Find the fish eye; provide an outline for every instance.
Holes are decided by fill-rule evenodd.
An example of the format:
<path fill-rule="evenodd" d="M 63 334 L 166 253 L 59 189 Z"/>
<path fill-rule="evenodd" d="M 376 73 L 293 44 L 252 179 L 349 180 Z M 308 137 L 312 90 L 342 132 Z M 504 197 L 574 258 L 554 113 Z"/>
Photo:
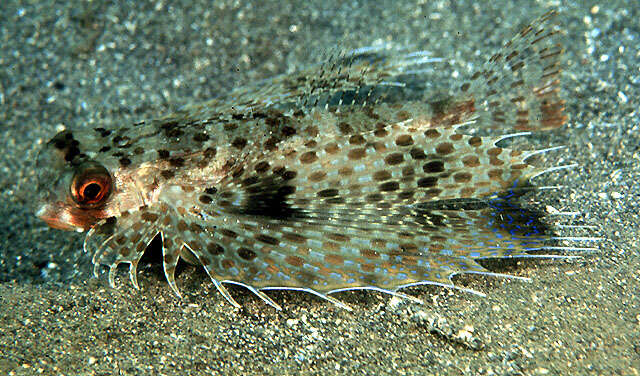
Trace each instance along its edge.
<path fill-rule="evenodd" d="M 87 208 L 91 208 L 96 207 L 104 203 L 108 198 L 112 189 L 112 180 L 108 171 L 103 167 L 94 163 L 89 163 L 80 167 L 72 179 L 71 188 L 71 195 L 74 201 L 81 206 Z"/>

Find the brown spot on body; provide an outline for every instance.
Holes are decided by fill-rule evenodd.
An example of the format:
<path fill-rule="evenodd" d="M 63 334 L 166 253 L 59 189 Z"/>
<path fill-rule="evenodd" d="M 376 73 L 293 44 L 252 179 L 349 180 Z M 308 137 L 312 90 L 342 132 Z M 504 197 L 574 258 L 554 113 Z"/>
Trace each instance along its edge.
<path fill-rule="evenodd" d="M 301 258 L 297 256 L 290 255 L 285 257 L 285 262 L 286 262 L 291 265 L 297 267 L 302 267 L 304 263 L 304 260 Z"/>
<path fill-rule="evenodd" d="M 445 143 L 438 144 L 436 148 L 436 151 L 438 154 L 445 155 L 452 153 L 454 151 L 454 147 L 452 143 L 447 142 L 443 142 Z"/>
<path fill-rule="evenodd" d="M 366 154 L 366 149 L 364 148 L 357 148 L 349 151 L 347 156 L 348 156 L 349 159 L 354 160 L 358 160 L 363 158 Z"/>
<path fill-rule="evenodd" d="M 233 231 L 228 229 L 220 228 L 218 231 L 223 235 L 231 238 L 235 238 L 237 237 L 237 233 Z"/>
<path fill-rule="evenodd" d="M 207 244 L 207 250 L 210 254 L 215 256 L 223 254 L 225 250 L 224 249 L 222 246 L 216 243 L 212 242 L 211 242 Z"/>
<path fill-rule="evenodd" d="M 421 160 L 426 159 L 426 155 L 422 149 L 416 148 L 412 148 L 410 152 L 411 157 L 415 160 Z"/>
<path fill-rule="evenodd" d="M 259 234 L 255 236 L 255 239 L 264 243 L 272 245 L 278 245 L 279 243 L 278 239 L 275 238 L 271 236 L 263 234 Z"/>
<path fill-rule="evenodd" d="M 390 179 L 391 177 L 392 176 L 390 172 L 385 170 L 381 170 L 376 172 L 373 174 L 373 179 L 377 181 L 384 181 Z"/>
<path fill-rule="evenodd" d="M 403 110 L 396 113 L 396 116 L 399 121 L 405 121 L 411 118 L 412 117 L 411 113 L 408 112 Z"/>
<path fill-rule="evenodd" d="M 415 192 L 413 191 L 403 191 L 398 194 L 398 198 L 402 200 L 412 199 L 415 194 Z"/>
<path fill-rule="evenodd" d="M 465 172 L 461 172 L 454 175 L 454 181 L 458 182 L 459 183 L 467 183 L 471 181 L 472 179 L 472 175 L 469 173 Z"/>
<path fill-rule="evenodd" d="M 338 266 L 342 266 L 344 263 L 344 259 L 342 256 L 334 254 L 329 254 L 325 255 L 324 259 L 326 263 Z"/>
<path fill-rule="evenodd" d="M 300 157 L 300 162 L 304 164 L 309 164 L 314 162 L 318 160 L 318 158 L 315 152 L 313 151 L 308 151 L 310 152 L 303 153 Z"/>
<path fill-rule="evenodd" d="M 316 182 L 319 181 L 323 180 L 326 176 L 326 172 L 322 171 L 317 171 L 309 175 L 309 180 Z"/>
<path fill-rule="evenodd" d="M 349 138 L 349 143 L 352 145 L 360 145 L 365 143 L 365 140 L 363 136 L 361 135 L 354 135 Z"/>
<path fill-rule="evenodd" d="M 432 187 L 437 185 L 438 178 L 436 177 L 430 176 L 432 177 L 425 177 L 418 180 L 417 183 L 418 187 L 427 188 Z"/>
<path fill-rule="evenodd" d="M 360 255 L 371 260 L 375 260 L 380 258 L 380 254 L 379 252 L 372 249 L 361 249 L 360 251 Z"/>
<path fill-rule="evenodd" d="M 221 266 L 225 269 L 229 269 L 234 267 L 235 266 L 235 262 L 233 260 L 229 259 L 224 259 L 223 261 L 222 259 Z"/>
<path fill-rule="evenodd" d="M 206 195 L 203 195 L 199 196 L 199 201 L 204 204 L 209 204 L 213 201 L 211 197 Z"/>
<path fill-rule="evenodd" d="M 414 142 L 411 136 L 407 134 L 403 134 L 403 135 L 398 136 L 395 141 L 396 145 L 401 146 L 409 146 L 413 144 Z"/>
<path fill-rule="evenodd" d="M 388 192 L 398 190 L 399 188 L 399 183 L 395 181 L 389 181 L 391 182 L 386 182 L 379 185 L 379 190 L 384 192 Z"/>
<path fill-rule="evenodd" d="M 331 144 L 327 144 L 324 149 L 327 154 L 334 154 L 340 150 L 340 147 L 335 143 L 329 143 Z"/>
<path fill-rule="evenodd" d="M 307 238 L 298 234 L 294 233 L 286 232 L 287 233 L 283 233 L 283 238 L 292 242 L 301 244 L 306 242 Z"/>
<path fill-rule="evenodd" d="M 340 192 L 336 189 L 326 189 L 318 192 L 317 191 L 317 196 L 320 197 L 333 197 L 338 195 L 339 193 Z"/>
<path fill-rule="evenodd" d="M 436 173 L 443 172 L 444 170 L 444 163 L 441 161 L 432 161 L 423 165 L 423 171 L 426 173 Z"/>
<path fill-rule="evenodd" d="M 340 242 L 345 242 L 350 240 L 351 239 L 347 236 L 343 234 L 335 233 L 330 233 L 325 235 L 330 239 Z"/>
<path fill-rule="evenodd" d="M 237 250 L 239 257 L 245 260 L 250 261 L 256 258 L 257 254 L 254 251 L 244 247 L 242 247 Z"/>
<path fill-rule="evenodd" d="M 482 140 L 481 138 L 477 136 L 474 136 L 470 138 L 469 137 L 468 144 L 473 147 L 477 147 L 481 145 L 482 144 Z"/>
<path fill-rule="evenodd" d="M 472 168 L 472 167 L 476 167 L 480 165 L 480 162 L 477 156 L 471 155 L 467 156 L 465 156 L 462 160 L 464 166 Z"/>
<path fill-rule="evenodd" d="M 401 163 L 405 160 L 403 154 L 399 153 L 393 153 L 388 155 L 385 158 L 385 162 L 389 165 L 396 165 Z"/>
<path fill-rule="evenodd" d="M 437 130 L 433 129 L 429 129 L 423 133 L 428 138 L 434 139 L 439 137 L 442 135 Z"/>
<path fill-rule="evenodd" d="M 348 176 L 352 175 L 354 171 L 352 167 L 348 166 L 343 166 L 345 167 L 341 167 L 338 171 L 341 176 Z M 354 187 L 353 185 L 352 188 Z"/>
<path fill-rule="evenodd" d="M 147 222 L 153 222 L 157 221 L 159 217 L 157 214 L 150 212 L 143 212 L 141 215 L 141 219 Z"/>

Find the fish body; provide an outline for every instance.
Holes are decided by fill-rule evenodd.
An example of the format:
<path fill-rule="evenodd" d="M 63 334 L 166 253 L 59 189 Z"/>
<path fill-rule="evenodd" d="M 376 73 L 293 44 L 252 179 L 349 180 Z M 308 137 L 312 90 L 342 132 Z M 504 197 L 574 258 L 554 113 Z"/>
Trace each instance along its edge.
<path fill-rule="evenodd" d="M 417 80 L 416 67 L 429 62 L 425 52 L 389 55 L 382 49 L 339 54 L 319 66 L 238 89 L 203 104 L 187 107 L 165 117 L 133 124 L 61 132 L 45 145 L 38 158 L 40 206 L 37 215 L 57 229 L 88 231 L 84 248 L 93 254 L 96 276 L 103 265 L 109 267 L 109 281 L 113 286 L 118 264 L 129 264 L 132 283 L 137 287 L 136 266 L 153 238 L 161 237 L 164 269 L 169 285 L 179 295 L 173 276 L 178 259 L 202 265 L 220 292 L 237 306 L 223 284 L 244 285 L 274 307 L 280 307 L 262 291 L 276 288 L 308 291 L 342 306 L 330 293 L 353 289 L 372 289 L 405 296 L 397 290 L 415 284 L 435 284 L 453 287 L 452 276 L 462 273 L 490 273 L 476 261 L 486 258 L 525 257 L 532 251 L 543 250 L 554 235 L 539 213 L 517 204 L 519 194 L 532 188 L 531 178 L 546 171 L 527 162 L 534 152 L 498 147 L 498 142 L 508 136 L 557 128 L 565 124 L 564 103 L 558 93 L 561 47 L 557 40 L 558 29 L 553 23 L 553 11 L 524 28 L 467 81 L 458 82 L 449 94 L 435 98 L 393 96 L 409 80 Z"/>

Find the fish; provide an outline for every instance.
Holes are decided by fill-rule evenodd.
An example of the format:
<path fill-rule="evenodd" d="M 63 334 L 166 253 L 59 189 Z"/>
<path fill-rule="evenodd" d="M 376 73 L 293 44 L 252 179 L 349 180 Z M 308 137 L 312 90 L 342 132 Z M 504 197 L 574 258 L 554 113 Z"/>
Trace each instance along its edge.
<path fill-rule="evenodd" d="M 53 228 L 86 232 L 84 250 L 92 255 L 95 277 L 108 268 L 108 282 L 114 288 L 119 265 L 128 263 L 130 281 L 138 290 L 137 265 L 154 239 L 161 244 L 163 270 L 170 288 L 180 297 L 174 274 L 179 260 L 202 266 L 221 295 L 235 307 L 242 307 L 227 290 L 228 285 L 242 286 L 279 311 L 282 307 L 264 292 L 276 289 L 306 291 L 346 309 L 351 308 L 331 295 L 340 291 L 373 290 L 420 302 L 417 298 L 399 291 L 409 286 L 430 284 L 474 292 L 453 283 L 453 276 L 469 273 L 526 279 L 490 271 L 481 265 L 482 260 L 527 257 L 573 257 L 547 253 L 554 250 L 581 251 L 589 247 L 556 247 L 550 243 L 581 238 L 558 237 L 543 211 L 522 204 L 523 193 L 539 190 L 531 179 L 567 166 L 537 167 L 533 157 L 556 149 L 527 150 L 499 145 L 503 142 L 564 126 L 568 119 L 560 92 L 563 48 L 554 10 L 527 24 L 478 70 L 465 79 L 456 80 L 446 92 L 428 93 L 423 76 L 438 59 L 423 50 L 414 52 L 381 46 L 334 53 L 321 64 L 234 89 L 205 103 L 186 106 L 166 116 L 129 124 L 109 124 L 92 129 L 63 130 L 42 146 L 37 158 L 37 216 Z"/>

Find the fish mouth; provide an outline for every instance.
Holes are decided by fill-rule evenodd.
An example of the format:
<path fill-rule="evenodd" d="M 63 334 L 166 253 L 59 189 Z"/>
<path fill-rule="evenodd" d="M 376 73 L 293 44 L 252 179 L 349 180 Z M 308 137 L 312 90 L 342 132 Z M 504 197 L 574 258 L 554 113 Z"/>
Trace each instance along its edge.
<path fill-rule="evenodd" d="M 40 206 L 36 212 L 36 216 L 40 219 L 44 221 L 49 227 L 56 229 L 68 231 L 77 231 L 81 232 L 84 231 L 84 228 L 73 224 L 71 221 L 72 218 L 67 211 L 61 210 L 63 211 L 57 210 L 49 205 L 45 204 Z"/>

